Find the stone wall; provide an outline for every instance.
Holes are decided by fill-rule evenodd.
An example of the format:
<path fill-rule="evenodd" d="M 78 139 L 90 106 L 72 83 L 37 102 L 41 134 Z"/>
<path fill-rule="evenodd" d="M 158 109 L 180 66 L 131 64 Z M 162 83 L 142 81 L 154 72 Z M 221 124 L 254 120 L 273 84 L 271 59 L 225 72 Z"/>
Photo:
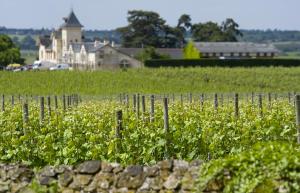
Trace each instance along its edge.
<path fill-rule="evenodd" d="M 10 192 L 14 193 L 18 192 L 23 193 L 35 192 L 33 188 L 33 183 L 44 188 L 49 188 L 55 186 L 58 190 L 58 192 L 69 193 L 78 193 L 82 192 L 91 193 L 95 192 L 104 193 L 124 193 L 128 192 L 133 193 L 163 193 L 180 192 L 184 193 L 193 192 L 194 186 L 199 174 L 199 169 L 201 165 L 201 161 L 195 161 L 188 163 L 184 161 L 175 160 L 162 161 L 152 166 L 143 166 L 133 165 L 125 168 L 116 163 L 109 163 L 97 161 L 88 161 L 76 166 L 65 166 L 63 165 L 54 167 L 48 166 L 38 171 L 35 171 L 24 165 L 8 165 L 4 164 L 0 165 L 0 193 L 5 192 Z"/>

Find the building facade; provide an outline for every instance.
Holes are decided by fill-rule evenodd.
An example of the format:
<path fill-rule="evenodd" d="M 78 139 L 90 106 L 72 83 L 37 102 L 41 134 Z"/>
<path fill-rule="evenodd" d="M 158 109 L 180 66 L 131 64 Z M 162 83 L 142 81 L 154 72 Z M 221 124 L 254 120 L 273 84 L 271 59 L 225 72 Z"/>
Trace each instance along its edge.
<path fill-rule="evenodd" d="M 230 58 L 234 59 L 253 58 L 272 58 L 276 56 L 280 53 L 278 49 L 276 49 L 274 45 L 270 44 L 262 44 L 247 42 L 195 42 L 195 47 L 199 50 L 199 54 L 200 52 L 202 58 L 226 58 L 230 59 Z"/>
<path fill-rule="evenodd" d="M 142 66 L 142 63 L 131 56 L 121 51 L 114 47 L 113 42 L 111 45 L 108 41 L 101 42 L 97 40 L 93 42 L 84 42 L 82 30 L 83 26 L 79 21 L 72 10 L 68 17 L 64 18 L 64 23 L 56 30 L 49 36 L 40 37 L 39 46 L 39 61 L 45 61 L 50 62 L 55 64 L 62 63 L 66 63 L 71 65 L 75 69 L 93 70 L 102 69 L 126 67 L 137 68 Z"/>

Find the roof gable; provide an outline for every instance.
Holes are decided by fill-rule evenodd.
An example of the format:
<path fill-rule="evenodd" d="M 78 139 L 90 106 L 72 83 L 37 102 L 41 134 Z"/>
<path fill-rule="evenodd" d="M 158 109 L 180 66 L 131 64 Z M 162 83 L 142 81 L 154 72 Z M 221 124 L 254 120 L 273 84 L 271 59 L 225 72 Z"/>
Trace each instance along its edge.
<path fill-rule="evenodd" d="M 68 17 L 64 18 L 65 23 L 61 26 L 62 28 L 69 27 L 78 27 L 82 28 L 83 27 L 76 16 L 73 10 L 72 10 Z"/>

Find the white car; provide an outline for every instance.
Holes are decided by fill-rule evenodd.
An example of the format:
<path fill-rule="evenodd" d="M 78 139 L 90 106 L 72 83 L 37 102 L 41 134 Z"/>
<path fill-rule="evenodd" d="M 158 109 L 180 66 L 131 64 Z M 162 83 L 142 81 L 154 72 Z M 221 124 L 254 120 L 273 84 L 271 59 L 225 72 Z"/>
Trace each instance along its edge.
<path fill-rule="evenodd" d="M 45 61 L 35 61 L 32 68 L 34 70 L 47 70 L 52 66 L 55 64 Z"/>
<path fill-rule="evenodd" d="M 50 71 L 63 70 L 70 70 L 70 65 L 68 64 L 57 64 L 56 66 L 52 67 L 49 68 Z"/>

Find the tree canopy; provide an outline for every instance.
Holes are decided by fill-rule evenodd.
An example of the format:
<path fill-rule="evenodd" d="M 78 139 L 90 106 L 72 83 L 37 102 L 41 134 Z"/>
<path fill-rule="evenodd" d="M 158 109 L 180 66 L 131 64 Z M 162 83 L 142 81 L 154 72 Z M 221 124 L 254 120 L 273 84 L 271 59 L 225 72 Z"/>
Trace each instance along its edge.
<path fill-rule="evenodd" d="M 193 24 L 191 29 L 192 37 L 195 41 L 199 41 L 218 42 L 234 42 L 238 41 L 238 37 L 240 37 L 244 34 L 239 30 L 239 26 L 234 20 L 229 18 L 230 19 L 227 19 L 220 25 L 217 23 L 212 22 L 202 23 Z"/>
<path fill-rule="evenodd" d="M 182 42 L 184 41 L 184 33 L 183 28 L 188 26 L 187 21 L 188 23 L 188 18 L 182 18 L 182 22 L 181 20 L 178 27 L 172 27 L 166 24 L 165 20 L 161 18 L 159 14 L 155 12 L 149 11 L 134 10 L 128 12 L 128 25 L 124 27 L 118 28 L 117 31 L 121 33 L 122 39 L 122 45 L 125 47 L 136 47 L 141 48 L 149 46 L 160 48 L 171 48 L 178 47 L 182 46 Z"/>
<path fill-rule="evenodd" d="M 192 24 L 192 20 L 190 16 L 186 14 L 184 14 L 179 17 L 177 25 L 174 27 L 167 25 L 166 22 L 158 13 L 150 11 L 134 10 L 128 12 L 128 25 L 124 27 L 118 28 L 117 31 L 121 34 L 123 47 L 134 47 L 141 48 L 149 46 L 159 48 L 182 48 L 187 43 L 186 38 L 191 32 L 193 41 L 237 41 L 238 37 L 242 35 L 238 28 L 240 26 L 232 19 L 227 19 L 220 25 L 217 23 L 212 22 Z"/>
<path fill-rule="evenodd" d="M 143 50 L 143 51 L 139 53 L 136 57 L 136 59 L 141 60 L 139 61 L 145 62 L 146 60 L 157 59 L 170 59 L 170 56 L 168 55 L 161 54 L 157 52 L 156 51 L 154 47 L 148 47 L 144 49 Z"/>
<path fill-rule="evenodd" d="M 23 63 L 24 61 L 21 57 L 20 50 L 19 48 L 15 46 L 15 45 L 10 38 L 6 35 L 4 35 L 0 34 L 0 67 L 4 67 L 12 63 Z"/>
<path fill-rule="evenodd" d="M 199 51 L 196 47 L 194 43 L 195 42 L 190 41 L 186 46 L 184 49 L 184 58 L 187 59 L 197 59 L 201 58 L 201 53 Z"/>

